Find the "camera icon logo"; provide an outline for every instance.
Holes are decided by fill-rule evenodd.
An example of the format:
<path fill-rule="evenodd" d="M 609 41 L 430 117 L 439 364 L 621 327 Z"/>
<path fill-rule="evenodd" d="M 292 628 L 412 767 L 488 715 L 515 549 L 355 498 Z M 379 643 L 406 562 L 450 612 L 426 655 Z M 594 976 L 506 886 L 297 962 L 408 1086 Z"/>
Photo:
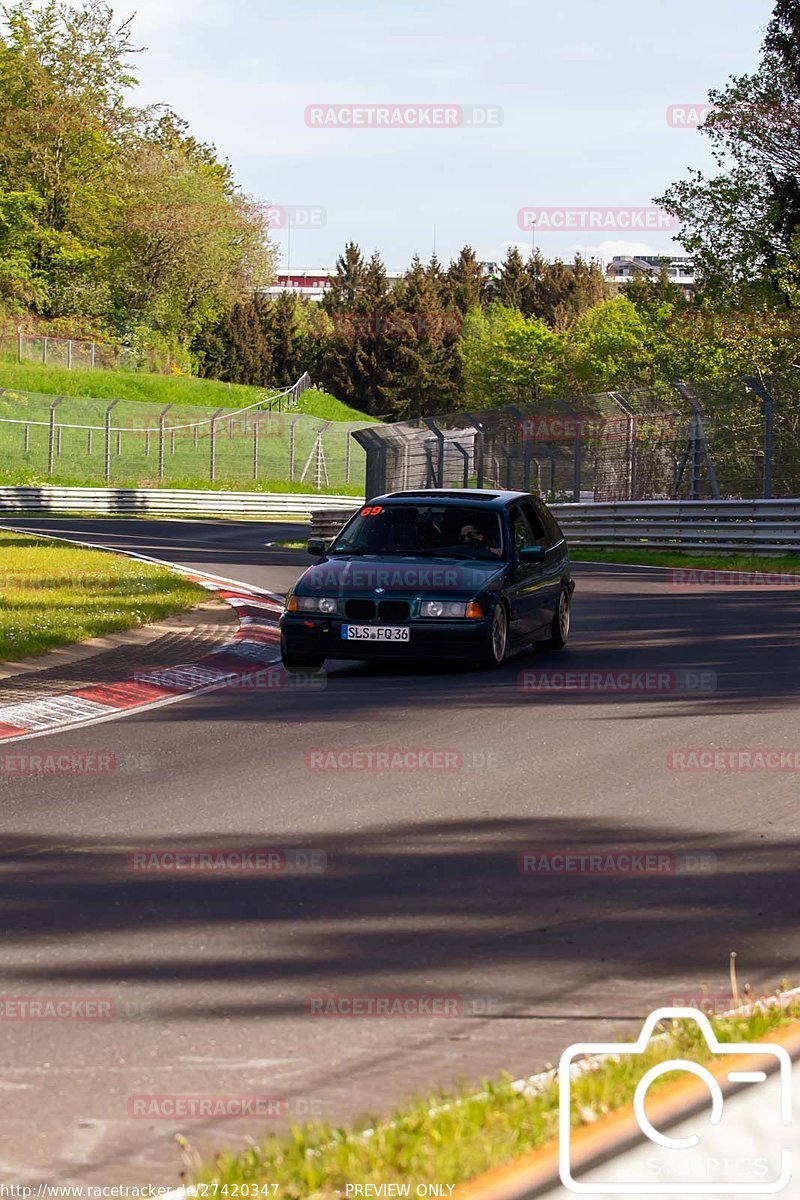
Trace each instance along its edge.
<path fill-rule="evenodd" d="M 750 1084 L 766 1084 L 763 1101 L 771 1106 L 768 1126 L 774 1135 L 780 1127 L 779 1141 L 786 1143 L 792 1118 L 792 1062 L 788 1051 L 780 1044 L 719 1042 L 706 1015 L 695 1008 L 667 1007 L 658 1009 L 646 1019 L 636 1043 L 575 1043 L 564 1051 L 559 1062 L 559 1173 L 563 1186 L 572 1193 L 595 1196 L 650 1195 L 774 1195 L 784 1190 L 792 1178 L 792 1151 L 783 1144 L 770 1159 L 762 1155 L 748 1157 L 742 1152 L 741 1115 L 728 1121 L 730 1093 Z M 651 1157 L 634 1154 L 625 1167 L 620 1165 L 627 1152 L 604 1162 L 602 1171 L 594 1167 L 583 1183 L 574 1176 L 580 1158 L 575 1148 L 571 1114 L 572 1086 L 578 1060 L 588 1056 L 608 1055 L 618 1057 L 643 1055 L 660 1021 L 690 1020 L 698 1026 L 709 1049 L 710 1068 L 684 1059 L 669 1059 L 644 1071 L 634 1093 L 633 1113 Z M 680 1124 L 675 1137 L 657 1129 L 646 1111 L 647 1094 L 652 1084 L 667 1072 L 685 1072 L 706 1086 L 709 1101 L 704 1104 L 702 1088 L 680 1117 L 680 1109 L 671 1113 L 668 1125 Z M 631 1179 L 631 1169 L 638 1165 L 644 1178 Z"/>

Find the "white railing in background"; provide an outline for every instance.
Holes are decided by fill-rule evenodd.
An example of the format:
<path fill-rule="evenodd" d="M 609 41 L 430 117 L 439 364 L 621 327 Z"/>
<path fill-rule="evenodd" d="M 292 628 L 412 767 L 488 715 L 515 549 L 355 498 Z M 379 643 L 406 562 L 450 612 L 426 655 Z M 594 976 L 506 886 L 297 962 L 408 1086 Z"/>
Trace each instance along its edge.
<path fill-rule="evenodd" d="M 698 551 L 716 549 L 762 553 L 800 552 L 800 499 L 768 500 L 610 502 L 575 504 L 556 504 L 552 506 L 568 540 L 575 546 L 688 549 Z M 314 535 L 331 538 L 361 504 L 356 497 L 336 495 L 216 491 L 209 490 L 92 488 L 55 487 L 43 485 L 31 487 L 0 487 L 0 517 L 24 513 L 88 513 L 101 516 L 172 515 L 272 517 L 286 515 L 311 521 Z"/>
<path fill-rule="evenodd" d="M 312 511 L 357 503 L 352 497 L 335 495 L 214 491 L 209 490 L 96 488 L 62 487 L 41 485 L 30 487 L 0 487 L 0 518 L 26 513 L 85 513 L 102 516 L 175 515 L 220 516 L 228 517 L 249 516 L 268 518 L 274 516 L 292 516 L 310 520 Z"/>

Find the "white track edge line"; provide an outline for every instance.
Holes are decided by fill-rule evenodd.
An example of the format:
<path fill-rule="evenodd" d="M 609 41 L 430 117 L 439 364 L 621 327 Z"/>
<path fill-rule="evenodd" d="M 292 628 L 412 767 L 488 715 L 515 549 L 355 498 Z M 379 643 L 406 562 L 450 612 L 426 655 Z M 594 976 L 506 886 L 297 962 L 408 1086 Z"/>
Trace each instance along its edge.
<path fill-rule="evenodd" d="M 237 587 L 247 594 L 267 596 L 283 606 L 283 598 L 271 591 L 251 585 L 223 576 L 193 568 L 185 567 L 173 562 L 119 547 L 98 545 L 81 540 L 47 532 L 36 532 L 2 523 L 0 529 L 35 538 L 47 538 L 101 552 L 116 553 L 148 563 L 167 567 L 183 575 L 194 577 L 204 576 L 209 579 Z"/>
<path fill-rule="evenodd" d="M 5 746 L 41 737 L 64 733 L 85 728 L 125 717 L 132 717 L 199 696 L 226 689 L 230 686 L 226 679 L 189 691 L 146 702 L 139 706 L 117 709 L 104 714 L 39 730 L 10 735 L 0 739 L 0 751 Z M 274 665 L 282 660 L 277 658 L 263 664 L 264 667 Z M 70 693 L 61 693 L 65 698 L 69 698 Z"/>
<path fill-rule="evenodd" d="M 229 683 L 221 682 L 129 708 L 117 709 L 107 714 L 50 727 L 43 730 L 31 731 L 0 738 L 0 746 L 71 731 L 155 710 L 197 696 L 225 689 Z M 0 528 L 23 535 L 34 537 L 45 537 L 62 542 L 108 553 L 117 553 L 142 561 L 165 566 L 181 574 L 198 577 L 200 573 L 170 562 L 135 552 L 112 547 L 98 546 L 75 539 L 48 533 L 32 533 L 28 530 L 3 524 Z M 205 572 L 206 576 L 242 589 L 249 594 L 261 594 L 275 599 L 283 606 L 282 598 L 264 589 L 258 589 L 231 579 Z M 278 657 L 262 665 L 271 666 L 282 660 Z M 55 693 L 68 698 L 72 693 Z M 239 631 L 244 628 L 240 622 Z"/>

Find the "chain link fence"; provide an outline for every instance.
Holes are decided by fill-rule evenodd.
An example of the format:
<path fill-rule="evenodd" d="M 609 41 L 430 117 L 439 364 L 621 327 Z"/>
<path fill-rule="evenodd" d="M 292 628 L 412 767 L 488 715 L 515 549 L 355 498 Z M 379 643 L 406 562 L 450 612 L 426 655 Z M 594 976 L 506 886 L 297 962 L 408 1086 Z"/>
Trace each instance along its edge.
<path fill-rule="evenodd" d="M 4 357 L 20 362 L 34 362 L 44 365 L 58 366 L 70 369 L 121 369 L 134 370 L 139 365 L 134 351 L 129 348 L 85 339 L 58 337 L 40 334 L 25 334 L 20 331 L 7 331 L 0 331 L 0 349 Z"/>
<path fill-rule="evenodd" d="M 710 384 L 684 384 L 537 401 L 529 406 L 506 406 L 368 428 L 353 433 L 367 453 L 367 497 L 405 488 L 480 487 L 534 490 L 553 502 L 718 498 L 784 497 L 800 495 L 800 375 L 799 371 L 768 379 L 750 378 Z"/>
<path fill-rule="evenodd" d="M 350 436 L 360 423 L 327 421 L 294 410 L 299 395 L 311 382 L 306 375 L 292 388 L 270 396 L 247 408 L 236 410 L 171 405 L 158 407 L 135 401 L 112 401 L 0 389 L 0 460 L 12 476 L 17 472 L 32 480 L 95 485 L 109 483 L 119 486 L 201 486 L 208 482 L 236 484 L 301 483 L 310 491 L 364 484 L 365 453 Z"/>

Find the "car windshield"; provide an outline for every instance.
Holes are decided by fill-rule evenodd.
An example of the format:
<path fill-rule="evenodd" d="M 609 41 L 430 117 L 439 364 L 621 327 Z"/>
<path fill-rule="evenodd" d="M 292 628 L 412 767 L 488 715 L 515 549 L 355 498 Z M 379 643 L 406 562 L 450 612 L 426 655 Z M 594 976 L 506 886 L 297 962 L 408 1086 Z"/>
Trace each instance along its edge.
<path fill-rule="evenodd" d="M 430 556 L 479 560 L 501 559 L 503 551 L 502 526 L 498 512 L 459 505 L 367 505 L 334 544 L 331 554 Z"/>

